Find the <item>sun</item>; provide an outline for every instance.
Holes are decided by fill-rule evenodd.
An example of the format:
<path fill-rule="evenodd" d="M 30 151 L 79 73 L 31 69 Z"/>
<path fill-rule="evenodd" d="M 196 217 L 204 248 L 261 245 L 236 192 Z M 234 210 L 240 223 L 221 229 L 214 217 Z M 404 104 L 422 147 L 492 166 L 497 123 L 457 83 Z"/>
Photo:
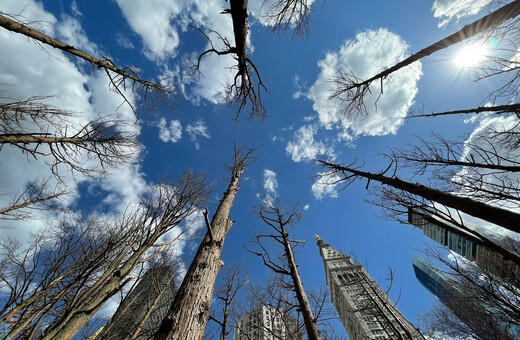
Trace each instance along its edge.
<path fill-rule="evenodd" d="M 486 55 L 488 51 L 487 46 L 482 44 L 472 44 L 470 45 L 466 45 L 460 49 L 454 59 L 455 64 L 457 67 L 464 68 L 471 67 L 475 66 L 481 62 L 486 59 Z"/>

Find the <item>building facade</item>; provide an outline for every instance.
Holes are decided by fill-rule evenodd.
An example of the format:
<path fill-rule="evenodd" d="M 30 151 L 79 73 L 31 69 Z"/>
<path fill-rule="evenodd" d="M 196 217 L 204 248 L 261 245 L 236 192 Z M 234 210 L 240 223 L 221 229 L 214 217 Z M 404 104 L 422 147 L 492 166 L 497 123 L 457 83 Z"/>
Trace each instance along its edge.
<path fill-rule="evenodd" d="M 233 340 L 301 340 L 302 336 L 295 319 L 276 308 L 267 306 L 262 306 L 257 309 L 244 315 L 235 327 L 234 332 Z"/>
<path fill-rule="evenodd" d="M 447 274 L 424 258 L 419 256 L 414 256 L 412 262 L 415 274 L 418 280 L 427 290 L 438 298 L 440 302 L 450 309 L 455 315 L 475 333 L 482 338 L 487 339 L 497 339 L 510 340 L 517 339 L 520 335 L 520 327 L 509 323 L 497 320 L 491 307 L 484 302 L 475 299 L 471 293 L 467 297 L 464 291 L 453 277 Z"/>
<path fill-rule="evenodd" d="M 96 335 L 95 339 L 115 340 L 131 338 L 136 335 L 135 339 L 142 340 L 153 338 L 160 324 L 168 311 L 176 293 L 176 286 L 174 280 L 175 276 L 175 272 L 173 268 L 169 266 L 161 266 L 149 269 L 143 276 L 132 290 L 126 296 L 115 313 L 106 325 Z"/>
<path fill-rule="evenodd" d="M 327 284 L 331 292 L 331 299 L 347 332 L 350 340 L 389 340 L 394 339 L 417 340 L 425 340 L 421 334 L 400 312 L 388 297 L 360 264 L 355 263 L 350 257 L 336 250 L 316 236 L 321 255 L 323 259 Z"/>
<path fill-rule="evenodd" d="M 409 207 L 408 214 L 408 222 L 422 230 L 424 235 L 454 252 L 471 261 L 475 261 L 478 265 L 488 273 L 501 277 L 507 277 L 513 275 L 520 276 L 520 268 L 512 262 L 504 260 L 502 256 L 497 252 L 483 245 L 483 240 L 457 225 L 441 219 L 435 213 L 430 207 L 426 206 Z M 465 227 L 482 235 L 491 241 L 499 244 L 502 236 L 489 229 L 474 225 L 468 222 L 464 222 Z"/>

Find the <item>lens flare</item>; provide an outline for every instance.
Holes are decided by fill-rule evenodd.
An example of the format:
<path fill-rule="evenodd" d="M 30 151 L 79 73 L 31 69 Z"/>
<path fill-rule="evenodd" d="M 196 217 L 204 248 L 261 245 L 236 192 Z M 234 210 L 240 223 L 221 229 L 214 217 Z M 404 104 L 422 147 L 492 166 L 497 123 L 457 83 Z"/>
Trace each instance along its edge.
<path fill-rule="evenodd" d="M 487 47 L 482 44 L 473 44 L 471 45 L 467 45 L 462 48 L 457 54 L 454 59 L 455 65 L 462 68 L 471 67 L 475 66 L 481 62 L 486 59 L 486 55 L 488 51 Z"/>

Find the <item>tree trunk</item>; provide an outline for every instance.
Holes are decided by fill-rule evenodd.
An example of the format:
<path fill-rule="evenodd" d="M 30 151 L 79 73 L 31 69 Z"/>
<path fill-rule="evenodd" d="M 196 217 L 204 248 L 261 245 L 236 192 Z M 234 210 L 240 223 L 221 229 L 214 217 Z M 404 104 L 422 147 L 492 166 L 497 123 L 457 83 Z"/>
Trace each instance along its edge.
<path fill-rule="evenodd" d="M 321 338 L 314 315 L 308 301 L 298 270 L 288 235 L 284 226 L 281 226 L 283 241 L 291 276 L 294 286 L 294 288 L 299 305 L 304 321 L 309 340 L 321 340 Z"/>
<path fill-rule="evenodd" d="M 18 22 L 10 19 L 0 14 L 0 26 L 12 32 L 19 33 L 53 47 L 81 58 L 100 68 L 117 73 L 125 79 L 127 78 L 139 83 L 150 89 L 160 90 L 164 90 L 158 85 L 142 79 L 131 73 L 117 67 L 109 60 L 101 60 L 58 40 Z"/>
<path fill-rule="evenodd" d="M 231 181 L 219 205 L 210 225 L 212 232 L 213 240 L 208 231 L 203 239 L 173 302 L 166 316 L 163 320 L 155 336 L 155 340 L 173 339 L 178 340 L 202 340 L 208 320 L 214 286 L 217 275 L 223 264 L 220 256 L 226 235 L 233 223 L 229 218 L 229 213 L 238 188 L 238 183 L 243 170 L 233 173 Z"/>
<path fill-rule="evenodd" d="M 388 177 L 345 167 L 336 164 L 325 162 L 320 163 L 338 172 L 348 172 L 356 176 L 374 180 L 386 185 L 409 192 L 410 193 L 455 209 L 473 216 L 498 225 L 520 234 L 520 214 L 504 209 L 492 206 L 466 197 L 462 197 L 418 184 L 408 182 L 395 178 Z"/>
<path fill-rule="evenodd" d="M 476 108 L 470 109 L 463 109 L 450 111 L 440 112 L 433 112 L 429 114 L 420 114 L 418 115 L 412 114 L 407 118 L 426 117 L 432 117 L 445 115 L 464 114 L 469 114 L 473 113 L 477 114 L 485 112 L 489 112 L 494 114 L 513 113 L 520 113 L 520 104 L 512 104 L 510 105 L 488 106 L 481 106 Z"/>
<path fill-rule="evenodd" d="M 82 144 L 88 142 L 103 142 L 107 140 L 96 138 L 91 138 L 87 136 L 83 137 L 51 137 L 43 135 L 19 134 L 0 134 L 0 144 L 6 144 L 4 143 L 15 144 L 52 144 L 65 143 Z"/>
<path fill-rule="evenodd" d="M 472 23 L 465 26 L 460 30 L 453 34 L 433 44 L 410 56 L 404 60 L 376 75 L 360 83 L 354 85 L 346 90 L 350 90 L 357 87 L 368 86 L 373 81 L 379 79 L 385 79 L 387 76 L 396 71 L 436 52 L 472 37 L 488 29 L 496 27 L 507 20 L 515 17 L 520 14 L 520 0 L 516 0 L 487 15 Z"/>
<path fill-rule="evenodd" d="M 223 321 L 221 327 L 221 329 L 220 340 L 226 340 L 227 332 L 229 311 L 229 304 L 227 300 L 226 302 L 223 315 Z"/>

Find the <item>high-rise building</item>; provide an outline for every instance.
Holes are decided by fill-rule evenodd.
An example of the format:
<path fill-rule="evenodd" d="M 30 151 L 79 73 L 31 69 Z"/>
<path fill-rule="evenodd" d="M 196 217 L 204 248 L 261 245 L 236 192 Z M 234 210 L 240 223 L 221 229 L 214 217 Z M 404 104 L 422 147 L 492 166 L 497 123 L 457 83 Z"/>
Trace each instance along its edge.
<path fill-rule="evenodd" d="M 492 308 L 484 301 L 478 301 L 471 292 L 468 297 L 455 279 L 435 266 L 423 257 L 419 256 L 414 256 L 412 261 L 415 274 L 419 282 L 430 292 L 434 295 L 460 319 L 470 329 L 482 338 L 489 339 L 501 339 L 510 340 L 517 339 L 520 334 L 520 327 L 496 319 L 492 312 Z"/>
<path fill-rule="evenodd" d="M 238 323 L 235 327 L 234 332 L 233 340 L 276 340 L 280 339 L 287 340 L 301 340 L 302 336 L 295 319 L 277 308 L 266 306 L 262 306 L 257 309 L 246 314 Z"/>
<path fill-rule="evenodd" d="M 176 288 L 174 280 L 175 276 L 174 268 L 168 266 L 162 266 L 149 269 L 143 276 L 137 284 L 127 295 L 120 305 L 116 312 L 103 328 L 99 330 L 96 339 L 126 339 L 132 337 L 134 333 L 138 333 L 136 339 L 140 340 L 149 339 L 154 335 L 167 312 L 176 293 Z"/>
<path fill-rule="evenodd" d="M 408 209 L 408 219 L 410 223 L 422 230 L 424 235 L 444 246 L 456 253 L 476 263 L 487 272 L 497 276 L 504 277 L 512 275 L 520 275 L 520 270 L 519 266 L 510 261 L 505 261 L 499 253 L 486 247 L 481 237 L 475 235 L 455 224 L 440 218 L 430 206 L 416 206 Z M 478 233 L 493 242 L 498 243 L 503 237 L 490 229 L 475 225 L 468 222 L 464 222 L 465 227 Z"/>
<path fill-rule="evenodd" d="M 421 334 L 400 312 L 388 297 L 360 264 L 355 263 L 350 257 L 338 251 L 316 236 L 325 268 L 326 282 L 331 292 L 331 299 L 347 332 L 350 340 L 388 340 L 392 339 L 425 340 Z"/>
<path fill-rule="evenodd" d="M 444 303 L 452 297 L 454 293 L 454 280 L 452 277 L 436 267 L 423 257 L 419 256 L 414 256 L 412 262 L 414 271 L 417 279 L 428 291 L 437 297 L 440 301 Z"/>

